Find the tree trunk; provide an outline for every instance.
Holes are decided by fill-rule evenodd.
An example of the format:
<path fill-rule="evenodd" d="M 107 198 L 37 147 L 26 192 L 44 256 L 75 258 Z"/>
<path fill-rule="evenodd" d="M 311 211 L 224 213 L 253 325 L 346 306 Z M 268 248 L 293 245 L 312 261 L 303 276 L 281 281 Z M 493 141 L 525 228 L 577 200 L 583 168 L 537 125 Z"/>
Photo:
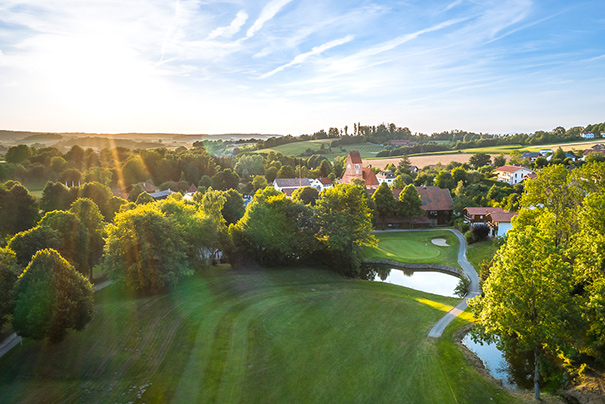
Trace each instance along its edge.
<path fill-rule="evenodd" d="M 539 379 L 540 375 L 539 374 L 539 352 L 538 348 L 534 348 L 534 359 L 535 363 L 534 374 L 534 381 L 535 399 L 539 401 L 540 401 L 540 396 Z"/>

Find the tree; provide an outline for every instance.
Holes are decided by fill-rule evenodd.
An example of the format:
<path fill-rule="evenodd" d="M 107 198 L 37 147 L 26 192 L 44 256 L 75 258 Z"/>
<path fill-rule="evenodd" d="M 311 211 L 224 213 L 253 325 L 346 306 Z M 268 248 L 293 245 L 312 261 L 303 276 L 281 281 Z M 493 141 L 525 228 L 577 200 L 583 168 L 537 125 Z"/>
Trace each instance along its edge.
<path fill-rule="evenodd" d="M 408 184 L 402 191 L 399 196 L 399 214 L 404 217 L 413 217 L 421 215 L 424 212 L 421 208 L 422 202 L 418 193 L 414 185 Z"/>
<path fill-rule="evenodd" d="M 220 190 L 237 189 L 239 182 L 239 176 L 231 169 L 227 168 L 219 172 L 212 177 L 212 187 L 216 190 Z"/>
<path fill-rule="evenodd" d="M 113 220 L 114 215 L 119 209 L 119 205 L 125 202 L 123 199 L 114 197 L 111 191 L 107 186 L 97 182 L 90 182 L 84 184 L 78 189 L 78 198 L 89 198 L 98 206 L 103 216 L 105 221 L 110 222 Z"/>
<path fill-rule="evenodd" d="M 119 283 L 134 289 L 145 290 L 158 290 L 166 286 L 177 283 L 183 277 L 191 275 L 193 271 L 188 264 L 184 250 L 182 237 L 176 227 L 158 208 L 155 204 L 147 204 L 116 214 L 115 224 L 108 226 L 108 235 L 106 240 L 104 266 L 109 270 L 111 277 Z"/>
<path fill-rule="evenodd" d="M 469 158 L 469 162 L 475 169 L 479 169 L 479 168 L 490 164 L 491 162 L 491 158 L 489 154 L 480 152 L 474 154 Z"/>
<path fill-rule="evenodd" d="M 59 156 L 55 156 L 51 158 L 51 160 L 50 167 L 53 172 L 58 175 L 59 175 L 68 168 L 68 164 L 66 160 L 63 157 Z"/>
<path fill-rule="evenodd" d="M 362 187 L 349 184 L 340 184 L 332 188 L 324 190 L 317 202 L 316 207 L 317 218 L 320 227 L 317 237 L 321 243 L 331 262 L 331 266 L 338 271 L 349 276 L 358 274 L 361 266 L 361 253 L 364 246 L 375 244 L 376 238 L 369 233 L 372 229 L 371 216 L 371 211 L 368 205 L 367 191 Z"/>
<path fill-rule="evenodd" d="M 398 164 L 397 169 L 400 174 L 406 173 L 409 174 L 411 166 L 411 162 L 407 154 L 404 154 L 401 158 Z"/>
<path fill-rule="evenodd" d="M 443 188 L 452 189 L 456 187 L 457 181 L 456 182 L 449 171 L 440 171 L 437 175 L 435 179 L 435 183 L 438 187 Z"/>
<path fill-rule="evenodd" d="M 40 200 L 40 208 L 45 212 L 49 212 L 55 210 L 67 210 L 75 198 L 75 192 L 73 192 L 62 183 L 49 181 L 46 184 L 42 192 L 42 196 Z"/>
<path fill-rule="evenodd" d="M 309 205 L 314 206 L 316 201 L 319 197 L 319 193 L 315 187 L 308 187 L 297 188 L 292 194 L 292 199 L 305 205 Z"/>
<path fill-rule="evenodd" d="M 252 182 L 254 191 L 256 191 L 263 188 L 267 186 L 267 181 L 265 177 L 263 176 L 254 176 Z"/>
<path fill-rule="evenodd" d="M 0 247 L 0 331 L 2 328 L 8 315 L 12 314 L 14 309 L 14 303 L 13 288 L 18 276 L 18 270 L 15 253 L 9 249 Z"/>
<path fill-rule="evenodd" d="M 500 154 L 494 158 L 493 163 L 494 167 L 497 168 L 506 165 L 506 157 L 503 155 L 505 154 Z"/>
<path fill-rule="evenodd" d="M 38 203 L 35 197 L 31 195 L 27 189 L 17 182 L 6 182 L 4 186 L 0 186 L 0 236 L 11 235 L 28 229 L 34 226 L 37 221 L 39 216 L 38 209 Z"/>
<path fill-rule="evenodd" d="M 22 163 L 29 158 L 32 154 L 31 149 L 26 145 L 23 144 L 15 146 L 9 147 L 8 151 L 5 153 L 4 158 L 7 163 L 16 164 Z"/>
<path fill-rule="evenodd" d="M 229 227 L 229 233 L 234 249 L 230 258 L 236 262 L 246 262 L 251 260 L 260 264 L 272 266 L 292 264 L 304 261 L 316 248 L 315 234 L 317 229 L 313 221 L 311 208 L 288 198 L 282 193 L 270 187 L 257 191 L 253 200 L 249 205 L 242 219 Z"/>
<path fill-rule="evenodd" d="M 289 165 L 285 165 L 281 167 L 277 173 L 277 178 L 295 178 L 296 174 L 293 168 Z"/>
<path fill-rule="evenodd" d="M 69 329 L 82 330 L 92 318 L 94 305 L 92 285 L 80 274 L 56 251 L 47 249 L 38 252 L 15 284 L 15 307 L 13 325 L 14 330 L 21 336 L 39 340 L 47 337 L 53 342 L 58 342 L 62 340 Z"/>
<path fill-rule="evenodd" d="M 135 202 L 137 205 L 144 204 L 152 203 L 155 201 L 153 197 L 148 193 L 144 191 L 140 193 L 139 193 L 137 197 Z"/>
<path fill-rule="evenodd" d="M 456 184 L 458 184 L 461 180 L 465 185 L 467 182 L 467 172 L 465 168 L 461 166 L 457 167 L 456 167 L 451 170 L 451 175 L 455 183 Z"/>
<path fill-rule="evenodd" d="M 535 398 L 540 399 L 540 357 L 547 353 L 555 355 L 565 352 L 572 339 L 568 324 L 574 324 L 574 314 L 571 277 L 572 273 L 571 265 L 564 261 L 562 247 L 557 245 L 555 235 L 547 229 L 553 225 L 554 218 L 546 215 L 540 219 L 539 227 L 529 226 L 521 228 L 514 228 L 507 233 L 506 244 L 496 253 L 489 278 L 484 282 L 484 294 L 469 301 L 469 306 L 475 315 L 482 330 L 487 336 L 498 336 L 497 343 L 504 350 L 516 346 L 527 352 L 534 352 L 534 378 Z"/>
<path fill-rule="evenodd" d="M 233 189 L 230 189 L 222 193 L 225 198 L 225 200 L 223 207 L 221 211 L 222 215 L 226 221 L 227 225 L 235 223 L 243 217 L 245 210 L 244 201 L 242 195 L 237 191 Z"/>
<path fill-rule="evenodd" d="M 319 175 L 322 177 L 327 177 L 332 171 L 332 167 L 330 163 L 327 159 L 323 159 L 325 160 L 322 160 L 319 166 Z"/>
<path fill-rule="evenodd" d="M 89 270 L 89 280 L 93 281 L 93 268 L 101 259 L 103 252 L 104 241 L 103 236 L 105 226 L 102 215 L 97 205 L 91 199 L 85 198 L 79 198 L 70 206 L 70 212 L 74 213 L 87 230 L 87 248 L 85 252 Z"/>
<path fill-rule="evenodd" d="M 122 167 L 123 186 L 128 186 L 136 183 L 145 181 L 151 177 L 144 164 L 140 156 L 137 155 L 130 158 L 128 160 Z"/>
<path fill-rule="evenodd" d="M 264 175 L 264 168 L 263 166 L 264 160 L 263 156 L 256 154 L 245 154 L 238 157 L 238 158 L 234 168 L 235 172 L 241 176 Z"/>
<path fill-rule="evenodd" d="M 58 210 L 46 213 L 37 226 L 42 228 L 47 227 L 56 231 L 60 236 L 59 246 L 57 250 L 61 255 L 75 267 L 77 271 L 85 275 L 89 274 L 89 266 L 87 254 L 89 248 L 88 243 L 88 231 L 75 214 L 71 212 Z M 51 244 L 48 248 L 54 248 Z"/>
<path fill-rule="evenodd" d="M 378 215 L 380 219 L 388 218 L 396 215 L 398 210 L 397 201 L 396 201 L 392 191 L 386 182 L 383 182 L 373 194 L 372 198 L 375 204 Z"/>

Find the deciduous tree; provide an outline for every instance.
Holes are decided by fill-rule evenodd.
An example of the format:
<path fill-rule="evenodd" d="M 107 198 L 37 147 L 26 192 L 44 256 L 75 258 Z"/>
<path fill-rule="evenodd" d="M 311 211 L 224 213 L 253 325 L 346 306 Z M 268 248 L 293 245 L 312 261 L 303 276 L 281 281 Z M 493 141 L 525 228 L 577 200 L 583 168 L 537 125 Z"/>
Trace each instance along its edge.
<path fill-rule="evenodd" d="M 47 337 L 53 342 L 61 341 L 69 329 L 82 330 L 92 317 L 94 303 L 92 286 L 84 276 L 79 273 L 55 250 L 40 250 L 35 256 L 19 278 L 15 286 L 15 307 L 13 325 L 14 330 L 21 336 L 39 340 Z"/>

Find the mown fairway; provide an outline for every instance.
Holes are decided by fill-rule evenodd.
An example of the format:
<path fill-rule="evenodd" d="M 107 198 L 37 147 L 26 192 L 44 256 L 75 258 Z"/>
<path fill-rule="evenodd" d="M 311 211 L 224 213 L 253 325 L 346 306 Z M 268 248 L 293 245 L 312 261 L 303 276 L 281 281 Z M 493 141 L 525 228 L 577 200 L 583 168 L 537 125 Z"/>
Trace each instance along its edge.
<path fill-rule="evenodd" d="M 366 247 L 363 253 L 364 259 L 388 259 L 408 263 L 431 263 L 448 265 L 458 267 L 457 258 L 459 247 L 459 243 L 457 237 L 449 231 L 445 230 L 438 231 L 390 232 L 380 232 L 374 233 L 378 240 L 378 245 L 375 247 Z M 430 241 L 435 238 L 444 238 L 450 247 L 444 247 L 435 245 Z"/>
<path fill-rule="evenodd" d="M 0 359 L 0 403 L 48 403 L 71 402 L 98 403 L 167 403 L 237 403 L 459 403 L 516 402 L 513 398 L 480 377 L 450 340 L 431 341 L 426 335 L 431 326 L 459 300 L 421 293 L 393 285 L 346 279 L 326 271 L 309 269 L 233 270 L 215 269 L 190 279 L 168 294 L 137 298 L 120 293 L 113 285 L 97 293 L 96 317 L 84 332 L 70 334 L 65 341 L 57 345 L 27 341 Z"/>

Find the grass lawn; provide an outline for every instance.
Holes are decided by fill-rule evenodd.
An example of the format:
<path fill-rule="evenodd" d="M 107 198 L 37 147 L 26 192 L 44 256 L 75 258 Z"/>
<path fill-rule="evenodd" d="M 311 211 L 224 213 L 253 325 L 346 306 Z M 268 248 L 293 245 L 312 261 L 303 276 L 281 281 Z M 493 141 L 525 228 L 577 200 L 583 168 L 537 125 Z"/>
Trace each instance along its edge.
<path fill-rule="evenodd" d="M 379 240 L 377 247 L 366 247 L 363 253 L 364 259 L 378 259 L 383 258 L 408 263 L 431 263 L 448 265 L 458 267 L 457 259 L 459 247 L 459 243 L 457 237 L 452 233 L 446 230 L 439 231 L 397 232 L 374 233 Z M 430 241 L 435 238 L 444 238 L 450 247 L 443 247 L 435 245 Z"/>
<path fill-rule="evenodd" d="M 47 182 L 47 181 L 26 181 L 21 184 L 26 188 L 27 188 L 30 193 L 35 196 L 40 197 L 42 196 L 42 192 Z"/>
<path fill-rule="evenodd" d="M 309 269 L 235 270 L 216 268 L 184 281 L 170 293 L 136 298 L 120 292 L 114 285 L 96 293 L 96 316 L 83 332 L 71 332 L 63 342 L 54 346 L 28 340 L 0 359 L 0 403 L 72 402 L 103 403 L 121 402 L 173 403 L 369 403 L 513 403 L 517 400 L 483 378 L 466 362 L 457 347 L 447 339 L 433 340 L 427 338 L 428 329 L 459 300 L 419 292 L 393 285 L 346 279 L 327 271 Z M 457 328 L 469 320 L 457 320 Z"/>
<path fill-rule="evenodd" d="M 485 260 L 491 260 L 500 246 L 492 240 L 488 240 L 469 245 L 467 249 L 467 258 L 471 264 L 475 267 L 478 274 L 482 265 L 479 264 Z"/>

